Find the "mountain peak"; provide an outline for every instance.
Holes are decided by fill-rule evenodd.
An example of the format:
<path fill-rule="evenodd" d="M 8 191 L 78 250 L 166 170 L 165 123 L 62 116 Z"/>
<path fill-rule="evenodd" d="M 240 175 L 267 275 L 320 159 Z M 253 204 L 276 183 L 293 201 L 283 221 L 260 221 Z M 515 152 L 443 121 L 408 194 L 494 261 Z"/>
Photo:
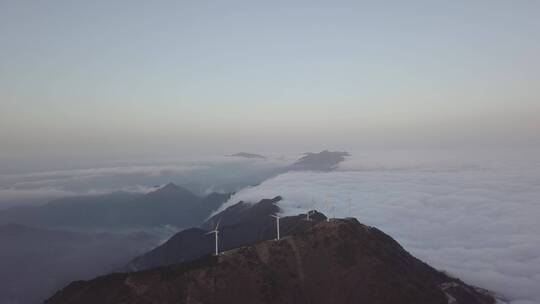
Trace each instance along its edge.
<path fill-rule="evenodd" d="M 251 159 L 266 159 L 266 157 L 262 155 L 253 153 L 242 152 L 238 152 L 240 153 L 236 153 L 229 156 L 234 157 L 239 157 Z"/>
<path fill-rule="evenodd" d="M 333 170 L 337 167 L 340 162 L 344 161 L 346 156 L 347 157 L 351 155 L 347 152 L 325 150 L 318 153 L 314 153 L 310 152 L 304 153 L 304 156 L 288 167 L 290 170 L 309 171 L 329 171 Z"/>
<path fill-rule="evenodd" d="M 181 187 L 177 185 L 172 182 L 170 182 L 168 183 L 164 186 L 159 189 L 161 190 L 176 190 L 181 189 Z"/>
<path fill-rule="evenodd" d="M 195 196 L 195 194 L 194 194 L 185 188 L 177 185 L 171 182 L 169 182 L 169 183 L 156 190 L 149 193 L 148 194 L 148 195 L 153 196 L 160 196 L 179 195 L 184 195 Z"/>

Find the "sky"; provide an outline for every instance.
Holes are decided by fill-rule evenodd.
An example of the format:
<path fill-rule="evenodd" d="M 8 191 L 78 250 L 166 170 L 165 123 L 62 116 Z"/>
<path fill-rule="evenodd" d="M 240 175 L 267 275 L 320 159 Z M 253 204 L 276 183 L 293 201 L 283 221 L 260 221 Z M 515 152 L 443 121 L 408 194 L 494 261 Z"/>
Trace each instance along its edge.
<path fill-rule="evenodd" d="M 540 146 L 540 2 L 536 1 L 134 1 L 22 1 L 0 0 L 0 167 L 6 172 L 15 172 L 15 167 L 25 166 L 38 171 L 53 163 L 81 163 L 85 160 L 180 155 L 221 154 L 242 151 L 313 151 L 327 148 L 344 150 L 368 148 L 431 148 L 442 149 L 486 147 L 525 148 Z"/>
<path fill-rule="evenodd" d="M 538 266 L 540 248 L 538 220 L 540 127 L 540 0 L 381 1 L 259 1 L 255 0 L 205 1 L 82 1 L 0 0 L 0 205 L 17 198 L 27 200 L 106 191 L 141 185 L 141 178 L 150 185 L 185 179 L 185 176 L 248 179 L 271 170 L 276 163 L 243 165 L 233 170 L 229 160 L 212 166 L 175 161 L 244 151 L 272 155 L 279 166 L 282 154 L 327 150 L 352 151 L 351 168 L 331 173 L 286 173 L 238 193 L 232 200 L 283 195 L 285 212 L 310 209 L 312 196 L 332 195 L 342 215 L 347 191 L 356 203 L 354 209 L 360 221 L 377 226 L 400 241 L 413 254 L 470 282 L 500 292 L 518 304 L 540 302 Z M 475 158 L 474 163 L 459 162 L 446 166 L 452 158 Z M 501 163 L 509 154 L 520 163 Z M 420 234 L 425 243 L 415 241 Z"/>

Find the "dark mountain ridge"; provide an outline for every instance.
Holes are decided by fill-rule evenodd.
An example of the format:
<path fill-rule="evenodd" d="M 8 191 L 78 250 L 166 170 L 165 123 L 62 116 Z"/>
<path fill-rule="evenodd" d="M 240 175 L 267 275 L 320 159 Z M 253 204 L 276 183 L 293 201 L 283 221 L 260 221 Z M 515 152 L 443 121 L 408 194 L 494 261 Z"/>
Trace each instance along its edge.
<path fill-rule="evenodd" d="M 321 221 L 278 241 L 272 240 L 223 252 L 218 256 L 207 256 L 188 263 L 158 268 L 132 273 L 115 273 L 88 281 L 73 282 L 48 300 L 46 304 L 127 303 L 251 303 L 363 303 L 386 304 L 420 303 L 425 304 L 495 304 L 494 299 L 486 292 L 468 285 L 457 279 L 449 277 L 410 255 L 393 239 L 376 228 L 366 226 L 353 219 L 335 219 L 328 221 Z"/>
<path fill-rule="evenodd" d="M 123 270 L 128 271 L 133 271 L 186 262 L 199 258 L 214 251 L 214 240 L 212 235 L 206 235 L 208 231 L 214 229 L 215 225 L 220 221 L 220 250 L 227 250 L 254 243 L 275 238 L 276 234 L 276 228 L 275 219 L 269 216 L 279 212 L 279 208 L 275 205 L 282 197 L 277 197 L 273 199 L 265 199 L 255 204 L 240 202 L 211 217 L 198 228 L 190 228 L 177 233 L 165 243 L 131 261 Z M 303 230 L 327 218 L 320 213 L 313 211 L 310 216 L 311 220 L 307 222 L 305 214 L 280 218 L 280 231 L 282 236 L 290 235 Z"/>

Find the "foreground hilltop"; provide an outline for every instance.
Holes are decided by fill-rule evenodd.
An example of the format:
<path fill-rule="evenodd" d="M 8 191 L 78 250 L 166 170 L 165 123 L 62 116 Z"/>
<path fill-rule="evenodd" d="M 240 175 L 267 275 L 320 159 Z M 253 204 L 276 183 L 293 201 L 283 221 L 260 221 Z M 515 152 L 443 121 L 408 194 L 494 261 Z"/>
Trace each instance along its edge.
<path fill-rule="evenodd" d="M 354 219 L 344 219 L 319 222 L 303 231 L 277 241 L 272 240 L 223 252 L 218 257 L 208 256 L 188 263 L 156 268 L 134 273 L 115 273 L 88 281 L 74 282 L 48 300 L 46 304 L 75 303 L 234 303 L 402 303 L 481 304 L 495 303 L 494 299 L 486 293 L 437 271 L 409 254 L 393 239 L 377 229 L 363 225 Z"/>

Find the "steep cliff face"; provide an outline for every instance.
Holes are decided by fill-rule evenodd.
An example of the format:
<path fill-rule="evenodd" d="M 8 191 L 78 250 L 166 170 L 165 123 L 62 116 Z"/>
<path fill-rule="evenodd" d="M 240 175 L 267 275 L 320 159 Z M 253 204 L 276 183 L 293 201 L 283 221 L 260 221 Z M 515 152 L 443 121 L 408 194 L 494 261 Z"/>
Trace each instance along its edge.
<path fill-rule="evenodd" d="M 421 303 L 438 303 L 481 304 L 494 303 L 493 298 L 486 293 L 437 271 L 409 254 L 394 240 L 377 229 L 360 224 L 354 219 L 321 221 L 301 232 L 276 241 L 272 240 L 224 252 L 216 257 L 210 256 L 188 263 L 164 267 L 133 273 L 118 273 L 105 276 L 89 281 L 74 282 L 48 300 L 47 304 L 74 303 L 268 303 Z"/>

